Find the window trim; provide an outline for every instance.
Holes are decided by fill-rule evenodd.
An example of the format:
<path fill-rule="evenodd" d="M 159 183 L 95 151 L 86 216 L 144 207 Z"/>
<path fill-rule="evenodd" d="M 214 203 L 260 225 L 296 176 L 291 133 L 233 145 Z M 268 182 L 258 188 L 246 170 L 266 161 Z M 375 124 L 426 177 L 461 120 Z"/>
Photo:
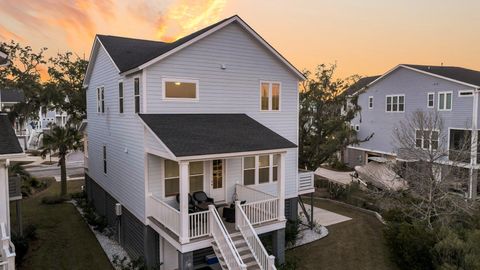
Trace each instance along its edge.
<path fill-rule="evenodd" d="M 282 105 L 281 107 L 282 101 L 282 83 L 279 81 L 260 80 L 259 85 L 259 108 L 261 112 L 280 112 L 282 109 Z M 265 83 L 269 84 L 268 99 L 268 109 L 266 110 L 262 109 L 262 84 L 263 84 Z M 279 101 L 278 110 L 273 110 L 272 108 L 273 104 L 272 85 L 274 84 L 278 84 L 279 86 Z"/>
<path fill-rule="evenodd" d="M 453 107 L 453 91 L 440 91 L 442 92 L 438 92 L 437 110 L 440 111 L 452 111 Z M 444 105 L 445 106 L 444 109 L 441 109 L 440 106 L 440 95 L 443 95 L 441 94 L 445 95 L 444 102 L 445 102 Z M 446 109 L 447 105 L 446 107 L 447 103 L 446 94 L 450 94 L 451 96 L 451 100 L 450 109 Z"/>
<path fill-rule="evenodd" d="M 133 109 L 134 114 L 140 114 L 141 112 L 141 106 L 142 108 L 141 99 L 141 80 L 139 76 L 133 78 L 133 106 L 134 104 Z M 135 92 L 135 82 L 138 78 L 138 83 L 139 87 L 138 92 L 138 96 Z M 138 113 L 137 111 L 136 104 L 136 100 L 137 96 L 139 100 L 138 105 Z"/>
<path fill-rule="evenodd" d="M 440 145 L 440 130 L 438 129 L 426 130 L 422 130 L 417 128 L 416 130 L 415 128 L 414 141 L 415 139 L 414 146 L 415 148 L 420 149 L 432 151 L 437 151 Z M 424 139 L 423 132 L 425 132 L 426 131 L 430 131 L 429 146 L 430 147 L 426 148 L 424 146 Z M 432 148 L 432 135 L 430 135 L 434 132 L 436 132 L 438 133 L 437 142 L 437 148 L 435 149 Z M 416 135 L 417 131 L 422 131 L 421 142 L 421 147 L 417 147 L 416 145 L 417 137 Z"/>
<path fill-rule="evenodd" d="M 435 108 L 435 92 L 428 92 L 427 95 L 427 108 Z M 432 106 L 429 105 L 429 99 L 431 95 L 433 97 L 432 102 Z"/>
<path fill-rule="evenodd" d="M 385 96 L 385 112 L 388 113 L 404 113 L 406 109 L 406 103 L 405 94 L 391 94 Z M 393 97 L 397 97 L 398 102 L 397 103 L 397 110 L 395 111 L 393 111 Z M 403 97 L 403 109 L 402 111 L 398 110 L 398 105 L 400 104 L 399 99 L 399 97 Z M 387 103 L 388 97 L 391 97 L 392 99 L 391 106 L 392 106 L 390 111 L 387 110 Z"/>
<path fill-rule="evenodd" d="M 458 93 L 458 97 L 472 97 L 474 95 L 474 91 L 472 90 L 459 90 Z M 465 95 L 462 95 L 463 94 Z"/>
<path fill-rule="evenodd" d="M 187 102 L 198 102 L 199 100 L 200 88 L 199 81 L 198 79 L 190 78 L 169 77 L 163 77 L 162 80 L 162 100 L 166 101 Z M 193 98 L 174 98 L 166 97 L 166 82 L 170 82 L 191 83 L 195 83 L 196 87 L 195 96 L 197 97 Z"/>
<path fill-rule="evenodd" d="M 125 85 L 123 81 L 124 80 L 119 80 L 118 83 L 118 102 L 119 107 L 118 112 L 123 115 L 125 111 L 125 101 L 124 103 L 125 97 Z M 122 94 L 120 97 L 120 84 L 122 85 L 122 89 L 121 94 Z"/>
<path fill-rule="evenodd" d="M 374 108 L 374 98 L 373 96 L 369 96 L 368 99 L 368 109 L 370 109 L 370 110 Z"/>
<path fill-rule="evenodd" d="M 249 157 L 253 157 L 255 161 L 254 174 L 255 179 L 253 184 L 246 186 L 259 186 L 273 184 L 278 182 L 278 178 L 277 181 L 273 181 L 273 168 L 275 167 L 279 168 L 280 167 L 280 163 L 276 165 L 273 164 L 273 161 L 274 155 L 280 155 L 280 153 L 266 153 L 264 154 L 253 155 L 245 156 L 241 157 L 242 162 L 241 173 L 241 181 L 242 185 L 245 185 L 244 180 L 245 174 L 244 176 L 245 168 L 244 159 Z M 259 180 L 259 169 L 262 168 L 267 168 L 265 167 L 260 167 L 259 157 L 261 156 L 265 156 L 268 155 L 269 157 L 269 180 L 268 182 L 260 183 Z M 246 170 L 252 170 L 252 168 L 250 168 Z"/>

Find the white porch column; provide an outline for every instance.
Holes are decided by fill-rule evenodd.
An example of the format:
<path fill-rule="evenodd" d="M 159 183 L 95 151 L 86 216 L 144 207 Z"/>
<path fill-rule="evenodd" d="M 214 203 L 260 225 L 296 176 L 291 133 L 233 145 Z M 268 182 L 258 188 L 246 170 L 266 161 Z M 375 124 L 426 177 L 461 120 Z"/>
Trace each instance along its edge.
<path fill-rule="evenodd" d="M 476 198 L 476 192 L 477 170 L 472 169 L 477 165 L 477 158 L 478 130 L 477 132 L 478 126 L 478 108 L 479 94 L 478 89 L 475 89 L 473 99 L 472 122 L 471 143 L 470 176 L 468 198 Z M 475 178 L 474 175 L 472 175 L 475 174 Z"/>
<path fill-rule="evenodd" d="M 179 177 L 180 211 L 180 235 L 179 239 L 182 244 L 189 242 L 189 219 L 188 206 L 189 196 L 188 198 L 189 190 L 189 162 L 181 161 L 179 164 Z"/>
<path fill-rule="evenodd" d="M 278 203 L 278 220 L 281 221 L 285 220 L 285 167 L 286 169 L 285 163 L 285 159 L 286 153 L 281 153 L 280 155 L 279 168 L 279 178 L 277 182 L 277 195 L 279 200 Z"/>

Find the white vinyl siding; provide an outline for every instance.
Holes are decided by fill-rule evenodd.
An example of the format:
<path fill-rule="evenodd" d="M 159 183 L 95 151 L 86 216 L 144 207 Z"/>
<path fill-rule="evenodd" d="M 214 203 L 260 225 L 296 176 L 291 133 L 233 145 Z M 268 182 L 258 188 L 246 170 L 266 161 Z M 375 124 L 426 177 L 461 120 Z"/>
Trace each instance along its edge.
<path fill-rule="evenodd" d="M 431 92 L 427 94 L 427 108 L 434 108 L 434 105 L 435 93 Z"/>
<path fill-rule="evenodd" d="M 439 92 L 438 95 L 438 110 L 441 111 L 448 111 L 452 110 L 452 102 L 453 95 L 452 97 L 452 92 Z"/>
<path fill-rule="evenodd" d="M 405 95 L 387 95 L 386 98 L 386 112 L 404 112 L 405 110 Z"/>

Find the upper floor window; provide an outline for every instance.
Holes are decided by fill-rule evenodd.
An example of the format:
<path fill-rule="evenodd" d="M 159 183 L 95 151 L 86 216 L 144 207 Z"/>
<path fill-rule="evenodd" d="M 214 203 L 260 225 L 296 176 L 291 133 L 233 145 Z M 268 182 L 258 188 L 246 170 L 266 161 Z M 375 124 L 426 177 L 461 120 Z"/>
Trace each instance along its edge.
<path fill-rule="evenodd" d="M 198 100 L 198 80 L 172 79 L 163 79 L 163 88 L 164 90 L 163 94 L 163 98 L 167 100 L 171 99 L 172 100 Z"/>
<path fill-rule="evenodd" d="M 462 90 L 458 91 L 458 96 L 460 97 L 464 97 L 473 96 L 473 91 L 471 90 Z"/>
<path fill-rule="evenodd" d="M 104 87 L 102 86 L 97 88 L 97 112 L 100 113 L 100 112 L 103 113 L 105 112 L 105 108 L 104 93 Z"/>
<path fill-rule="evenodd" d="M 368 99 L 368 107 L 369 109 L 373 109 L 374 103 L 373 103 L 374 101 L 373 96 L 369 96 Z"/>
<path fill-rule="evenodd" d="M 252 156 L 243 158 L 243 185 L 249 185 L 260 184 L 274 182 L 278 180 L 279 171 L 279 166 L 280 154 L 266 154 L 268 155 Z"/>
<path fill-rule="evenodd" d="M 427 96 L 427 107 L 430 108 L 434 108 L 434 99 L 435 93 L 428 93 Z"/>
<path fill-rule="evenodd" d="M 103 147 L 103 170 L 106 175 L 107 173 L 107 152 L 105 144 Z"/>
<path fill-rule="evenodd" d="M 140 79 L 138 78 L 134 78 L 134 111 L 135 113 L 139 113 L 140 111 Z"/>
<path fill-rule="evenodd" d="M 119 113 L 123 113 L 124 111 L 124 95 L 123 82 L 119 82 L 118 86 L 119 96 Z"/>
<path fill-rule="evenodd" d="M 438 110 L 443 111 L 448 111 L 452 109 L 452 92 L 439 92 L 438 95 Z"/>
<path fill-rule="evenodd" d="M 264 111 L 279 111 L 280 109 L 280 96 L 281 86 L 279 82 L 261 82 L 260 92 L 261 98 L 260 102 L 261 104 L 261 110 Z"/>
<path fill-rule="evenodd" d="M 438 149 L 439 139 L 439 131 L 435 130 L 416 130 L 415 137 L 415 146 L 419 148 L 430 150 L 436 150 Z"/>
<path fill-rule="evenodd" d="M 386 98 L 386 111 L 389 112 L 404 112 L 405 106 L 405 95 L 387 95 Z"/>

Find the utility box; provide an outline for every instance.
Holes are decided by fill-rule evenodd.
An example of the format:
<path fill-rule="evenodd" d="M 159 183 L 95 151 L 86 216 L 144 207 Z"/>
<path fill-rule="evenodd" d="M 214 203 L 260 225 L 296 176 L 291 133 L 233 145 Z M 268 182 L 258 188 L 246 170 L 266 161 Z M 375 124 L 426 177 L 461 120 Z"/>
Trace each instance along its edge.
<path fill-rule="evenodd" d="M 121 216 L 122 214 L 122 205 L 120 203 L 116 203 L 115 206 L 115 212 L 117 216 Z"/>

